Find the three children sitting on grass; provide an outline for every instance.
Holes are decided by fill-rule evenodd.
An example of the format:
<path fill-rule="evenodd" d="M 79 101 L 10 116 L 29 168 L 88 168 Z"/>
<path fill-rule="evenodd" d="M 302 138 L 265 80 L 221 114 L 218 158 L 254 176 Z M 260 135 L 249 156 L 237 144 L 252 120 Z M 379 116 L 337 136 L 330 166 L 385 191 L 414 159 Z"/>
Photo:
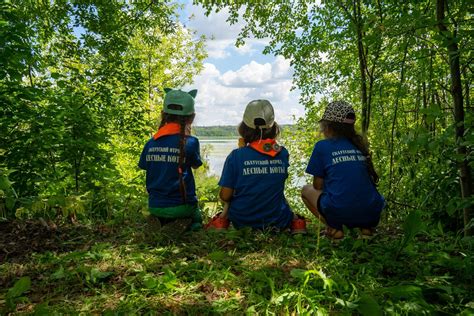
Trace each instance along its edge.
<path fill-rule="evenodd" d="M 273 106 L 266 100 L 255 100 L 248 103 L 238 130 L 242 140 L 238 148 L 232 151 L 226 159 L 219 183 L 221 199 L 224 203 L 224 210 L 218 214 L 206 225 L 207 229 L 226 230 L 231 223 L 236 228 L 250 227 L 256 229 L 288 230 L 294 233 L 306 233 L 306 223 L 303 218 L 293 213 L 284 195 L 285 182 L 288 177 L 289 152 L 276 141 L 281 129 L 275 121 Z M 347 102 L 332 102 L 327 107 L 320 124 L 321 131 L 326 138 L 315 145 L 306 172 L 314 176 L 313 184 L 304 186 L 302 192 L 303 201 L 308 208 L 326 227 L 326 236 L 337 240 L 343 237 L 342 226 L 361 228 L 361 234 L 371 235 L 380 218 L 384 200 L 375 187 L 378 177 L 374 170 L 367 144 L 354 130 L 355 112 Z M 192 169 L 202 165 L 198 139 L 190 135 L 191 125 L 195 115 L 194 101 L 197 91 L 186 92 L 179 90 L 166 89 L 160 129 L 146 144 L 140 158 L 139 167 L 146 170 L 146 182 L 149 195 L 149 210 L 152 217 L 156 217 L 163 225 L 171 221 L 185 225 L 192 223 L 191 229 L 199 229 L 202 224 L 201 212 L 198 208 Z"/>

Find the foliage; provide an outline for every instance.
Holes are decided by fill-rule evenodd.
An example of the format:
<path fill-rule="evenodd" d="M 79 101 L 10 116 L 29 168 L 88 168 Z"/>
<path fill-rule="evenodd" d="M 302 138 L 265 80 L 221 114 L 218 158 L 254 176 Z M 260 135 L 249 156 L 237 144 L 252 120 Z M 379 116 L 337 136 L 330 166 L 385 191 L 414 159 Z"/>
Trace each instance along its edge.
<path fill-rule="evenodd" d="M 8 176 L 16 170 L 9 170 L 4 167 L 0 167 L 0 219 L 4 219 L 8 217 L 13 211 L 15 207 L 18 197 L 14 188 L 13 189 L 13 184 L 10 180 Z"/>
<path fill-rule="evenodd" d="M 6 294 L 6 307 L 10 310 L 14 310 L 18 302 L 27 300 L 26 297 L 22 296 L 23 294 L 29 290 L 30 290 L 31 286 L 31 279 L 28 277 L 22 277 L 17 281 L 16 281 L 14 285 L 9 289 L 8 290 Z"/>
<path fill-rule="evenodd" d="M 472 239 L 462 239 L 435 229 L 416 235 L 411 230 L 406 231 L 411 237 L 410 247 L 400 248 L 400 240 L 404 238 L 400 231 L 381 229 L 373 240 L 356 239 L 353 231 L 337 245 L 316 235 L 298 236 L 241 230 L 230 230 L 224 233 L 201 232 L 189 233 L 169 239 L 159 234 L 151 234 L 142 217 L 135 220 L 109 226 L 76 227 L 72 230 L 60 225 L 57 231 L 36 238 L 57 238 L 60 233 L 65 241 L 53 250 L 40 252 L 30 255 L 28 250 L 22 256 L 8 255 L 0 266 L 0 283 L 7 285 L 0 290 L 0 311 L 6 298 L 13 299 L 10 311 L 20 314 L 26 312 L 53 314 L 85 313 L 144 314 L 150 313 L 193 314 L 223 313 L 228 314 L 341 314 L 386 315 L 415 314 L 419 315 L 473 313 L 472 271 L 474 262 Z M 18 237 L 29 234 L 32 228 L 26 227 L 24 231 L 16 232 Z M 49 244 L 48 240 L 41 239 L 43 245 Z M 64 233 L 69 231 L 71 235 L 66 239 Z M 317 231 L 312 224 L 309 231 Z"/>
<path fill-rule="evenodd" d="M 136 162 L 147 135 L 156 129 L 162 94 L 161 89 L 165 86 L 181 86 L 191 81 L 192 77 L 200 71 L 205 54 L 202 40 L 194 40 L 191 32 L 175 21 L 176 6 L 165 3 L 128 3 L 117 1 L 103 3 L 99 1 L 71 1 L 39 2 L 17 1 L 2 3 L 0 17 L 1 57 L 0 100 L 2 104 L 0 130 L 3 138 L 0 148 L 0 163 L 8 170 L 17 170 L 8 175 L 13 185 L 3 192 L 8 205 L 12 204 L 12 189 L 15 193 L 15 207 L 6 214 L 9 218 L 19 209 L 18 215 L 52 217 L 62 214 L 69 217 L 84 213 L 88 216 L 110 218 L 115 214 L 138 211 L 145 205 L 143 177 L 136 170 Z"/>
<path fill-rule="evenodd" d="M 467 0 L 443 1 L 410 1 L 401 3 L 397 1 L 328 1 L 317 4 L 311 1 L 291 1 L 274 0 L 256 3 L 242 1 L 229 3 L 224 1 L 199 1 L 208 11 L 225 9 L 230 12 L 229 23 L 245 22 L 236 44 L 243 44 L 246 39 L 253 37 L 271 39 L 264 52 L 281 55 L 290 60 L 295 70 L 294 85 L 302 91 L 301 101 L 307 109 L 306 116 L 299 120 L 297 129 L 286 140 L 293 157 L 299 157 L 293 164 L 293 184 L 302 177 L 304 165 L 317 138 L 311 131 L 317 130 L 317 121 L 328 99 L 345 99 L 352 102 L 358 111 L 358 126 L 370 141 L 374 160 L 381 179 L 379 189 L 386 197 L 391 216 L 405 215 L 394 210 L 407 209 L 418 209 L 435 222 L 439 221 L 449 229 L 458 230 L 463 228 L 462 209 L 473 209 L 473 192 L 460 192 L 459 183 L 472 182 L 465 173 L 461 179 L 458 170 L 462 164 L 473 165 L 472 92 L 472 55 L 474 44 L 472 29 L 472 16 Z M 459 48 L 455 53 L 459 60 L 462 79 L 464 118 L 455 117 L 451 85 L 450 66 L 447 48 L 453 40 Z M 440 35 L 437 9 L 440 2 L 447 3 L 446 19 L 447 30 Z M 455 124 L 465 124 L 465 135 L 455 136 Z M 298 190 L 290 185 L 291 195 L 296 195 Z M 455 152 L 465 145 L 465 154 Z M 293 201 L 297 208 L 300 201 Z"/>

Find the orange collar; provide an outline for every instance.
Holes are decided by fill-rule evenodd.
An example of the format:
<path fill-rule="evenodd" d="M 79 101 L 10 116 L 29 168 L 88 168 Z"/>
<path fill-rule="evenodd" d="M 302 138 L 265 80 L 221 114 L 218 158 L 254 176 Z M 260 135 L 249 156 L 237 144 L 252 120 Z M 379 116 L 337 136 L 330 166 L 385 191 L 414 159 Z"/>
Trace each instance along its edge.
<path fill-rule="evenodd" d="M 263 154 L 268 155 L 272 157 L 274 157 L 278 154 L 279 154 L 281 150 L 281 145 L 277 144 L 275 139 L 261 139 L 263 140 L 251 142 L 249 145 L 250 147 Z"/>
<path fill-rule="evenodd" d="M 180 124 L 176 123 L 166 123 L 163 127 L 159 128 L 159 130 L 154 134 L 153 139 L 156 140 L 161 137 L 169 135 L 179 134 L 181 130 Z"/>

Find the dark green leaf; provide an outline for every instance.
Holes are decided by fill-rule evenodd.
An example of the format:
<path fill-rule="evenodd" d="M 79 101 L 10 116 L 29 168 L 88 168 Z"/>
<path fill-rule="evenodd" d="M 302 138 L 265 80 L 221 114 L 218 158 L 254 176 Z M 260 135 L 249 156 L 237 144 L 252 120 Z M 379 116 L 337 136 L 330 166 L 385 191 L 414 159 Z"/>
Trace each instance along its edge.
<path fill-rule="evenodd" d="M 16 298 L 20 296 L 31 288 L 31 279 L 28 277 L 22 277 L 15 283 L 13 287 L 8 290 L 7 294 L 7 298 L 12 299 L 12 298 Z"/>
<path fill-rule="evenodd" d="M 366 316 L 375 316 L 382 315 L 382 309 L 375 299 L 371 296 L 367 295 L 362 295 L 358 302 L 358 306 L 357 309 L 361 315 Z"/>

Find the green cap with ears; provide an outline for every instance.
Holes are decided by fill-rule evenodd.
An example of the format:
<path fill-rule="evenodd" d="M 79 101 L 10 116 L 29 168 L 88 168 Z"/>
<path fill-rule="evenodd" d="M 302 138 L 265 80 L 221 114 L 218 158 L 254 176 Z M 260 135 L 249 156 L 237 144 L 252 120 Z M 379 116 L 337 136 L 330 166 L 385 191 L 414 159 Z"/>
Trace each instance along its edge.
<path fill-rule="evenodd" d="M 186 92 L 181 90 L 177 90 L 166 88 L 164 90 L 166 94 L 164 100 L 163 112 L 176 115 L 187 116 L 195 113 L 195 109 L 194 106 L 195 102 L 194 98 L 196 97 L 197 93 L 196 89 Z"/>

